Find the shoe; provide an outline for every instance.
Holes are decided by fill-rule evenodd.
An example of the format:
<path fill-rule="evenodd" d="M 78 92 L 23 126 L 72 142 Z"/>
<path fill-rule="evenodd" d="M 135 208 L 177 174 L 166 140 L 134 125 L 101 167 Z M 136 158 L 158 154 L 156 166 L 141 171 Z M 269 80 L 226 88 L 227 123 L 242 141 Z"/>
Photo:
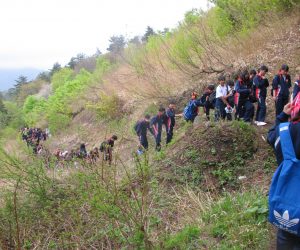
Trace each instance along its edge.
<path fill-rule="evenodd" d="M 259 122 L 258 121 L 257 126 L 264 126 L 268 123 L 263 122 Z"/>

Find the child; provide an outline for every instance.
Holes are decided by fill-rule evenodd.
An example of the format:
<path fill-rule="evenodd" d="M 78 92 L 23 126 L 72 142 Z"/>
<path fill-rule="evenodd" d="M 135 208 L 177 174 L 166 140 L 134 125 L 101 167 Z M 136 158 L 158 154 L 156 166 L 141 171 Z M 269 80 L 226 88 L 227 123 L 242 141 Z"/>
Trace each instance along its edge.
<path fill-rule="evenodd" d="M 234 100 L 235 93 L 234 86 L 234 81 L 230 80 L 228 80 L 226 84 L 228 88 L 229 91 L 227 101 L 230 106 L 230 108 L 227 107 L 225 108 L 227 120 L 231 121 L 232 119 L 232 114 L 234 110 L 235 105 Z"/>
<path fill-rule="evenodd" d="M 290 91 L 291 86 L 292 88 L 291 82 L 291 78 L 289 74 L 288 75 L 289 69 L 288 65 L 284 64 L 283 64 L 280 69 L 278 74 L 274 77 L 272 84 L 273 90 L 272 92 L 276 107 L 276 116 L 280 114 L 282 112 L 283 108 L 289 101 Z"/>
<path fill-rule="evenodd" d="M 224 120 L 226 117 L 226 113 L 225 108 L 226 106 L 229 110 L 231 107 L 227 101 L 227 99 L 230 95 L 228 86 L 225 83 L 225 78 L 224 76 L 220 76 L 218 79 L 219 84 L 216 90 L 216 96 L 215 115 L 215 121 L 218 121 L 220 118 Z"/>
<path fill-rule="evenodd" d="M 135 126 L 135 130 L 139 138 L 140 145 L 142 146 L 142 150 L 139 146 L 139 149 L 141 149 L 141 151 L 146 150 L 148 150 L 148 144 L 147 133 L 148 129 L 153 135 L 153 132 L 151 128 L 150 127 L 150 115 L 146 114 L 148 115 L 145 115 L 144 119 L 141 120 L 137 122 Z"/>
<path fill-rule="evenodd" d="M 250 100 L 250 96 L 252 91 L 251 86 L 249 83 L 250 79 L 248 71 L 244 71 L 244 72 L 240 74 L 235 86 L 236 91 L 239 95 L 237 108 L 238 118 L 242 118 L 245 122 L 251 122 L 253 115 L 254 111 L 254 107 Z"/>
<path fill-rule="evenodd" d="M 161 107 L 160 107 L 157 115 L 152 118 L 150 124 L 151 128 L 153 129 L 154 135 L 156 142 L 156 150 L 159 151 L 161 150 L 161 144 L 162 126 L 165 125 L 166 127 L 166 132 L 167 130 L 167 120 L 165 108 Z"/>
<path fill-rule="evenodd" d="M 266 115 L 266 105 L 267 89 L 269 86 L 269 82 L 267 78 L 265 76 L 268 71 L 268 67 L 264 65 L 262 65 L 259 70 L 259 73 L 255 76 L 253 80 L 253 84 L 256 90 L 256 98 L 258 101 L 256 116 L 256 120 L 255 122 L 258 126 L 262 126 L 266 125 L 265 121 Z"/>
<path fill-rule="evenodd" d="M 167 122 L 167 139 L 166 144 L 170 143 L 173 137 L 173 131 L 175 124 L 175 102 L 173 101 L 171 101 L 168 108 L 166 112 Z"/>
<path fill-rule="evenodd" d="M 214 109 L 215 107 L 215 94 L 214 89 L 215 91 L 215 86 L 212 84 L 210 84 L 206 89 L 204 93 L 200 99 L 201 101 L 201 106 L 203 106 L 204 111 L 206 115 L 207 120 L 210 120 L 210 109 Z"/>
<path fill-rule="evenodd" d="M 115 141 L 119 140 L 117 139 L 119 138 L 115 135 L 113 135 L 107 140 L 101 143 L 100 150 L 100 151 L 104 153 L 104 160 L 109 162 L 109 165 L 111 165 L 112 161 L 112 153 Z"/>
<path fill-rule="evenodd" d="M 294 147 L 294 151 L 297 159 L 300 159 L 300 107 L 299 103 L 294 106 L 290 103 L 285 106 L 282 113 L 277 116 L 276 121 L 276 125 L 269 131 L 268 136 L 268 141 L 270 145 L 274 148 L 278 164 L 280 165 L 286 156 L 283 152 L 281 146 L 279 126 L 281 124 L 279 123 L 288 122 L 289 118 L 291 122 L 289 125 L 288 129 L 291 136 L 292 142 Z M 299 237 L 281 229 L 278 229 L 277 238 L 277 249 L 300 249 L 300 237 Z M 299 93 L 297 98 L 300 98 Z M 299 181 L 300 183 L 300 178 L 298 175 Z"/>
<path fill-rule="evenodd" d="M 193 123 L 198 114 L 199 110 L 199 108 L 198 107 L 202 105 L 201 101 L 202 100 L 198 99 L 198 95 L 195 91 L 194 93 L 193 91 L 191 99 L 188 104 L 185 108 L 183 114 L 184 119 L 188 122 L 192 122 Z"/>

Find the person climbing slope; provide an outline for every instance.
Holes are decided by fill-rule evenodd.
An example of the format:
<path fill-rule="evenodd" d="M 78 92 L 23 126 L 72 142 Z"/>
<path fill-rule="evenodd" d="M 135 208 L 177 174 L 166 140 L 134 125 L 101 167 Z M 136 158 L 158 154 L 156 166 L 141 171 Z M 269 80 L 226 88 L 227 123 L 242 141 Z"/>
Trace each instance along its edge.
<path fill-rule="evenodd" d="M 176 121 L 175 120 L 175 110 L 176 106 L 174 101 L 170 101 L 169 107 L 168 107 L 166 111 L 167 125 L 167 135 L 166 144 L 170 143 L 173 137 L 173 132 L 175 125 Z"/>
<path fill-rule="evenodd" d="M 142 153 L 145 151 L 143 150 L 148 150 L 148 144 L 147 131 L 149 130 L 151 134 L 155 135 L 154 134 L 152 129 L 150 126 L 150 115 L 147 114 L 143 119 L 138 121 L 135 126 L 134 129 L 139 139 L 140 145 L 142 148 L 139 147 L 140 152 Z"/>
<path fill-rule="evenodd" d="M 192 122 L 192 124 L 197 116 L 198 116 L 199 108 L 202 104 L 200 99 L 198 99 L 198 94 L 195 92 L 193 92 L 190 100 L 188 104 L 185 108 L 183 114 L 184 119 L 188 122 Z"/>
<path fill-rule="evenodd" d="M 232 108 L 229 104 L 227 100 L 227 99 L 231 94 L 229 93 L 230 91 L 229 87 L 225 84 L 225 76 L 220 76 L 218 79 L 219 84 L 216 90 L 216 96 L 215 115 L 215 121 L 219 121 L 220 118 L 224 120 L 225 120 L 226 116 L 226 112 L 225 108 L 231 109 Z"/>
<path fill-rule="evenodd" d="M 113 157 L 112 155 L 113 149 L 116 140 L 117 142 L 118 138 L 116 135 L 112 135 L 109 139 L 102 142 L 100 146 L 100 152 L 104 153 L 103 154 L 103 157 L 104 161 L 108 161 L 109 163 L 109 165 L 111 165 Z"/>
<path fill-rule="evenodd" d="M 165 108 L 161 107 L 160 107 L 157 115 L 152 118 L 150 124 L 150 125 L 153 130 L 156 143 L 156 150 L 159 151 L 161 150 L 161 142 L 162 130 L 163 124 L 166 128 L 166 132 L 168 132 L 167 128 L 168 126 L 167 122 L 167 118 Z"/>

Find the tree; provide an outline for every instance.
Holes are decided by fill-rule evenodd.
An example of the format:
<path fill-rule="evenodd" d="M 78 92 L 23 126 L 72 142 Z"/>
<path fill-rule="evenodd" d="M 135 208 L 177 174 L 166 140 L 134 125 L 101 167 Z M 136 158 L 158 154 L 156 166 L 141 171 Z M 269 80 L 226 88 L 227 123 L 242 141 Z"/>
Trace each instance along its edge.
<path fill-rule="evenodd" d="M 78 53 L 80 54 L 77 54 L 77 56 L 71 58 L 69 63 L 67 65 L 69 68 L 74 69 L 77 64 L 82 61 L 86 59 L 88 57 L 84 54 L 82 53 Z"/>
<path fill-rule="evenodd" d="M 29 83 L 28 82 L 27 77 L 22 75 L 20 75 L 17 80 L 14 81 L 18 84 L 15 85 L 21 85 Z"/>
<path fill-rule="evenodd" d="M 3 98 L 1 93 L 0 98 L 0 112 L 6 114 L 7 112 L 7 110 L 3 102 Z"/>
<path fill-rule="evenodd" d="M 136 45 L 140 45 L 141 43 L 141 38 L 138 36 L 136 36 L 132 38 L 129 42 L 130 43 Z"/>
<path fill-rule="evenodd" d="M 123 35 L 119 35 L 121 36 L 112 36 L 109 41 L 110 43 L 109 48 L 108 46 L 107 50 L 115 54 L 120 53 L 124 48 L 126 44 L 125 39 Z"/>
<path fill-rule="evenodd" d="M 37 80 L 38 79 L 42 80 L 46 82 L 50 82 L 50 73 L 45 71 L 38 74 L 40 75 L 37 76 Z"/>
<path fill-rule="evenodd" d="M 147 42 L 150 36 L 152 36 L 156 34 L 153 29 L 154 28 L 152 28 L 149 26 L 148 25 L 145 33 L 143 37 L 142 36 L 142 41 L 145 42 Z"/>
<path fill-rule="evenodd" d="M 99 48 L 97 48 L 95 54 L 92 56 L 97 57 L 98 57 L 102 55 L 102 53 Z"/>
<path fill-rule="evenodd" d="M 51 70 L 50 68 L 50 74 L 49 72 L 50 76 L 51 77 L 52 77 L 54 73 L 58 72 L 61 68 L 61 66 L 57 61 L 53 66 Z"/>

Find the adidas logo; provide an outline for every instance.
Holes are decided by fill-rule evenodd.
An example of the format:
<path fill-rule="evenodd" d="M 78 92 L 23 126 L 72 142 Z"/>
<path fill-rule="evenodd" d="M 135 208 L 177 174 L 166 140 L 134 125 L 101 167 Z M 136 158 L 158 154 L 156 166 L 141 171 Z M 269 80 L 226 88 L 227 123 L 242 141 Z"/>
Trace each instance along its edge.
<path fill-rule="evenodd" d="M 282 225 L 288 228 L 292 227 L 298 224 L 299 223 L 299 219 L 298 218 L 290 220 L 289 218 L 289 214 L 288 210 L 285 211 L 282 216 L 275 210 L 274 211 L 274 215 L 278 222 Z"/>

